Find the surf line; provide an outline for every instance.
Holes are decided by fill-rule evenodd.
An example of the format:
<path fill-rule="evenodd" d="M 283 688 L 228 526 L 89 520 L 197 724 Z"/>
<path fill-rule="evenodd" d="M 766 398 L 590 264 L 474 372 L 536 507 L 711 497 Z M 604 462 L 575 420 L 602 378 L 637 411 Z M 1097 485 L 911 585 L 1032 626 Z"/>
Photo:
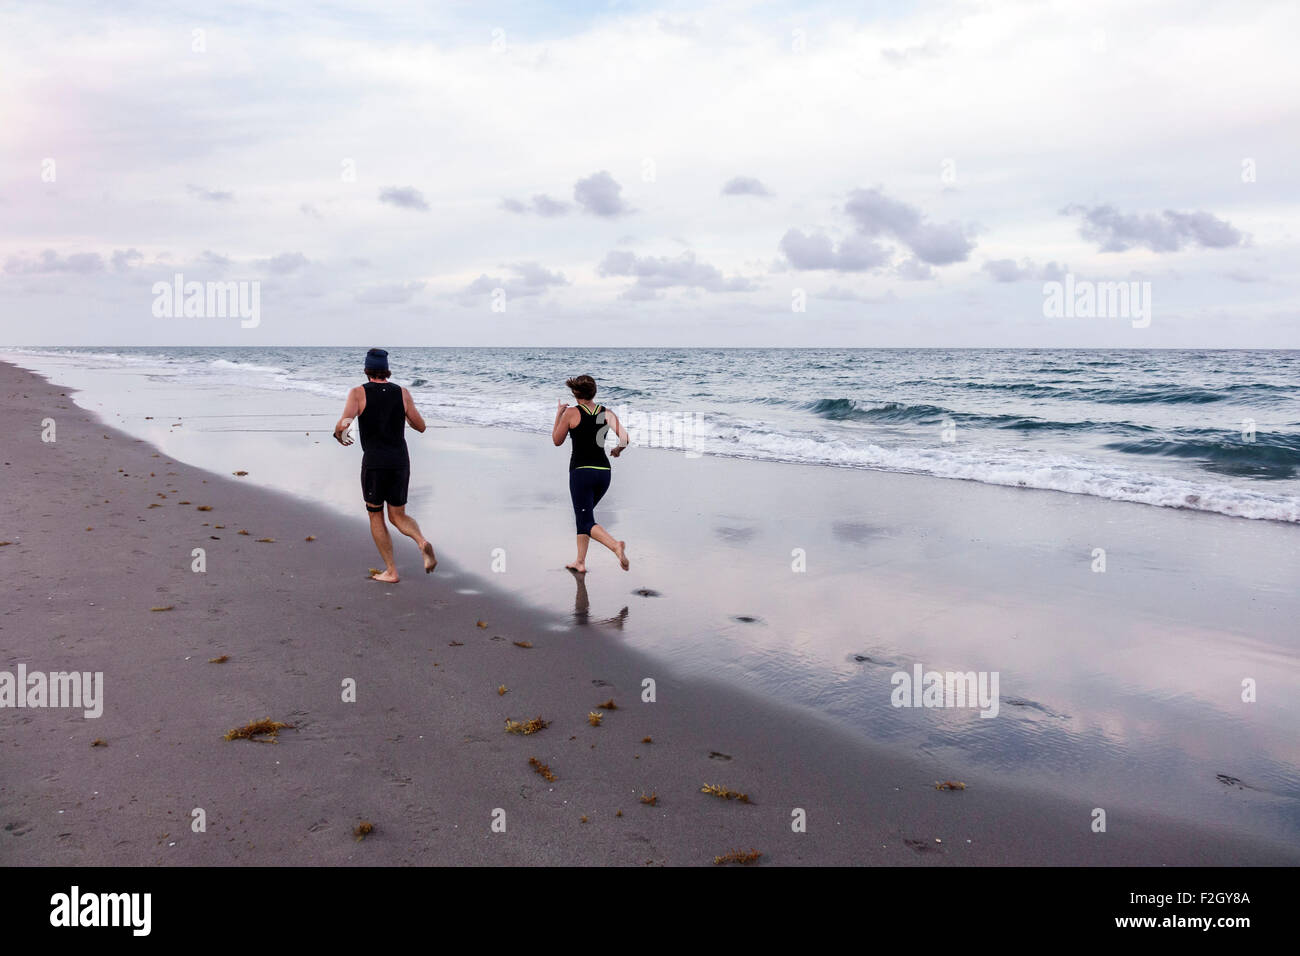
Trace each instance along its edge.
<path fill-rule="evenodd" d="M 0 671 L 0 708 L 83 708 L 83 716 L 88 719 L 101 717 L 103 710 L 103 672 L 95 672 L 28 672 L 25 664 L 19 663 L 16 672 Z"/>

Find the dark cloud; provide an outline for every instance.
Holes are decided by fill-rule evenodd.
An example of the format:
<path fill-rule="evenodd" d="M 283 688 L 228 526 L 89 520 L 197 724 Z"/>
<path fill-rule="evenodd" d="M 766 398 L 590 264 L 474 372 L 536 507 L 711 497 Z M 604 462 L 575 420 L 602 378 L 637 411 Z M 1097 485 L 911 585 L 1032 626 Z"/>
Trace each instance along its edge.
<path fill-rule="evenodd" d="M 414 187 L 406 186 L 404 187 L 387 187 L 380 191 L 379 200 L 402 208 L 411 209 L 419 211 L 428 211 L 430 207 L 421 192 Z"/>
<path fill-rule="evenodd" d="M 738 176 L 733 178 L 722 186 L 722 195 L 751 195 L 763 197 L 770 197 L 773 193 L 760 181 L 754 177 Z"/>
<path fill-rule="evenodd" d="M 620 196 L 622 188 L 607 171 L 602 170 L 576 182 L 574 188 L 574 200 L 586 211 L 598 216 L 610 218 L 629 213 L 633 211 Z"/>
<path fill-rule="evenodd" d="M 860 189 L 851 193 L 845 209 L 863 235 L 874 237 L 886 236 L 895 239 L 907 247 L 919 261 L 932 265 L 945 265 L 966 260 L 975 244 L 967 237 L 967 230 L 958 223 L 934 224 L 927 222 L 920 210 L 901 201 L 888 198 L 878 189 Z"/>
<path fill-rule="evenodd" d="M 806 234 L 796 229 L 789 229 L 781 240 L 779 246 L 791 266 L 797 270 L 809 270 L 826 269 L 844 272 L 865 272 L 885 264 L 891 256 L 890 250 L 871 240 L 860 236 L 850 236 L 840 242 L 837 248 L 829 236 L 820 232 Z"/>
<path fill-rule="evenodd" d="M 365 304 L 399 304 L 408 302 L 413 295 L 425 286 L 424 281 L 411 281 L 409 282 L 370 286 L 358 292 L 355 297 L 357 302 Z"/>
<path fill-rule="evenodd" d="M 1053 261 L 1040 267 L 1029 259 L 1023 259 L 1018 263 L 1011 259 L 985 261 L 982 268 L 994 281 L 1007 283 L 1025 280 L 1040 280 L 1059 281 L 1063 279 L 1067 268 Z"/>
<path fill-rule="evenodd" d="M 104 259 L 97 253 L 76 253 L 65 256 L 61 256 L 53 250 L 47 248 L 34 260 L 13 256 L 6 260 L 5 271 L 12 275 L 29 274 L 56 273 L 90 274 L 104 271 Z"/>
<path fill-rule="evenodd" d="M 490 276 L 482 274 L 467 286 L 464 292 L 471 295 L 488 294 L 499 288 L 504 290 L 507 296 L 518 297 L 537 295 L 542 293 L 552 286 L 568 285 L 568 281 L 561 273 L 548 271 L 535 262 L 519 262 L 506 267 L 515 273 L 514 277 L 507 278 Z"/>
<path fill-rule="evenodd" d="M 286 252 L 268 259 L 255 260 L 254 265 L 276 275 L 284 275 L 292 273 L 308 265 L 309 261 L 304 255 L 298 252 Z"/>
<path fill-rule="evenodd" d="M 1097 242 L 1101 252 L 1123 252 L 1135 246 L 1145 246 L 1155 252 L 1179 251 L 1184 245 L 1196 245 L 1208 248 L 1223 248 L 1241 245 L 1246 237 L 1226 221 L 1202 211 L 1186 213 L 1170 210 L 1158 214 L 1148 213 L 1123 214 L 1109 204 L 1090 206 L 1072 204 L 1061 210 L 1062 214 L 1081 216 L 1080 233 L 1084 238 Z"/>
<path fill-rule="evenodd" d="M 597 269 L 598 274 L 605 276 L 626 276 L 636 279 L 634 286 L 625 295 L 629 298 L 651 298 L 645 294 L 672 287 L 692 287 L 714 292 L 751 291 L 758 287 L 751 280 L 738 276 L 727 278 L 714 266 L 697 260 L 693 252 L 687 252 L 674 259 L 650 256 L 640 257 L 627 250 L 613 250 L 608 253 Z"/>
<path fill-rule="evenodd" d="M 209 190 L 205 188 L 190 184 L 186 187 L 188 192 L 197 199 L 204 201 L 224 203 L 225 202 L 234 202 L 235 198 L 233 192 L 227 191 Z"/>

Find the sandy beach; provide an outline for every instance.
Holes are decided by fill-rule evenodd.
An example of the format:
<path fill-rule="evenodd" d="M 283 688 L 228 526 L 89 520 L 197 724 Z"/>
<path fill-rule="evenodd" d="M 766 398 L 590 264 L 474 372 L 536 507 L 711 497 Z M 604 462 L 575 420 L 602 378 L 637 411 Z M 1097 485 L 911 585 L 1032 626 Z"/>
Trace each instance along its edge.
<path fill-rule="evenodd" d="M 575 602 L 573 579 L 532 558 L 540 543 L 502 542 L 518 571 L 494 582 L 486 567 L 496 529 L 486 529 L 475 551 L 461 543 L 475 523 L 447 520 L 451 511 L 475 514 L 475 492 L 442 493 L 425 514 L 411 507 L 439 548 L 439 571 L 426 578 L 411 543 L 399 542 L 400 585 L 367 581 L 375 556 L 363 516 L 228 474 L 191 466 L 76 406 L 68 389 L 0 363 L 0 406 L 11 423 L 2 448 L 5 485 L 0 554 L 11 595 L 0 630 L 0 668 L 104 673 L 103 716 L 88 720 L 78 710 L 0 709 L 0 861 L 7 865 L 540 864 L 703 865 L 732 850 L 758 850 L 763 864 L 1284 864 L 1300 862 L 1300 848 L 1265 831 L 1284 832 L 1293 797 L 1221 785 L 1221 800 L 1265 802 L 1263 831 L 1248 833 L 1230 811 L 1221 826 L 1169 807 L 1111 805 L 1105 834 L 1089 829 L 1098 798 L 980 770 L 959 758 L 966 735 L 934 725 L 928 756 L 890 742 L 888 727 L 850 726 L 796 692 L 774 694 L 763 681 L 711 680 L 671 659 L 672 646 L 624 640 L 628 616 L 669 615 L 663 630 L 716 617 L 717 604 L 779 632 L 781 602 L 751 603 L 768 584 L 731 588 L 724 561 L 710 579 L 647 544 L 629 576 L 610 565 L 592 572 L 564 627 L 537 597 L 564 587 L 566 605 Z M 926 553 L 923 534 L 856 595 L 873 634 L 887 631 L 901 607 L 869 596 L 893 588 Z M 290 724 L 275 742 L 225 741 L 227 731 L 263 717 Z M 947 613 L 975 621 L 995 601 L 968 601 L 969 582 L 948 594 Z M 717 535 L 727 520 L 697 515 L 725 547 L 750 547 L 771 528 Z M 1119 594 L 1117 617 L 1150 629 L 1154 618 Z M 541 717 L 548 725 L 533 736 L 508 735 L 505 722 Z M 873 532 L 851 521 L 841 530 L 846 548 L 861 547 Z M 629 493 L 610 514 L 616 525 L 636 525 Z M 1220 549 L 1260 547 L 1244 521 L 1242 539 L 1220 537 Z M 704 784 L 747 794 L 749 803 L 702 794 Z M 1025 599 L 1023 610 L 1047 621 L 1061 610 Z M 353 463 L 336 457 L 339 483 L 355 483 Z M 656 463 L 625 484 L 665 480 Z M 446 488 L 457 470 L 445 467 L 427 478 Z M 56 421 L 57 441 L 41 441 L 46 418 Z M 205 571 L 192 571 L 194 548 L 204 549 Z M 363 820 L 375 826 L 364 840 L 353 836 Z M 654 703 L 641 699 L 647 678 L 654 682 Z M 551 782 L 530 766 L 530 757 L 550 769 Z M 348 680 L 355 681 L 355 703 L 343 699 Z M 207 831 L 190 826 L 201 808 Z M 952 779 L 965 789 L 936 789 Z"/>

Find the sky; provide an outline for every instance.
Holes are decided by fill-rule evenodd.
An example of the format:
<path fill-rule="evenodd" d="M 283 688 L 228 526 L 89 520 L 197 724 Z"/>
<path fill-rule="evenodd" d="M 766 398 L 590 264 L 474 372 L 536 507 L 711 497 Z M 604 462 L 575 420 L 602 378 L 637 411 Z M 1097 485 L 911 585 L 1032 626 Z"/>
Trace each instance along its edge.
<path fill-rule="evenodd" d="M 5 3 L 0 85 L 0 345 L 152 345 L 847 346 L 1300 348 L 1300 56 L 1300 5 L 1293 2 L 1153 2 L 563 3 L 130 3 Z M 258 292 L 256 325 L 226 315 L 160 316 L 158 284 L 235 282 Z M 1049 284 L 1126 283 L 1150 314 L 1048 315 Z"/>

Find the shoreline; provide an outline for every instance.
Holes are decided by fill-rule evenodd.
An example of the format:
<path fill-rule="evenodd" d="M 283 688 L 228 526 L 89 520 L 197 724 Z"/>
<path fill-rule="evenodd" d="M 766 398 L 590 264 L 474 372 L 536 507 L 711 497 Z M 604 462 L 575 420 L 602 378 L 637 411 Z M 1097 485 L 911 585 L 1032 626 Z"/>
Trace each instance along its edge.
<path fill-rule="evenodd" d="M 754 848 L 771 864 L 1296 864 L 1300 850 L 1149 814 L 1115 813 L 1106 834 L 1091 834 L 1089 800 L 1066 801 L 968 774 L 964 792 L 935 791 L 952 770 L 870 746 L 831 723 L 736 687 L 680 676 L 637 649 L 602 639 L 615 625 L 551 630 L 505 593 L 458 594 L 457 586 L 480 584 L 440 548 L 438 572 L 426 580 L 408 541 L 396 542 L 403 583 L 386 588 L 363 578 L 374 552 L 365 524 L 306 501 L 181 464 L 78 409 L 61 388 L 0 362 L 0 396 L 15 430 L 5 443 L 6 500 L 0 557 L 15 585 L 14 607 L 0 630 L 5 668 L 103 670 L 106 684 L 104 717 L 0 710 L 0 798 L 10 825 L 0 836 L 0 861 L 13 864 L 709 864 L 717 854 Z M 222 740 L 229 728 L 263 717 L 294 723 L 277 744 Z M 541 715 L 552 725 L 531 738 L 509 736 L 502 724 Z M 699 793 L 706 782 L 749 793 L 749 807 Z M 586 715 L 611 696 L 619 706 L 592 728 Z M 58 422 L 58 442 L 41 443 L 39 422 L 50 415 Z M 529 756 L 549 766 L 559 778 L 550 784 L 529 769 Z M 207 548 L 207 572 L 190 571 L 191 549 Z M 375 833 L 358 843 L 350 832 L 363 818 L 376 824 Z M 657 681 L 656 703 L 639 701 L 644 677 Z M 357 680 L 357 703 L 341 702 L 340 683 Z M 192 809 L 205 809 L 207 833 L 191 832 Z M 88 547 L 91 560 L 68 572 L 68 555 Z M 791 831 L 793 809 L 807 811 L 807 833 Z M 506 833 L 489 828 L 496 809 L 506 811 Z"/>

